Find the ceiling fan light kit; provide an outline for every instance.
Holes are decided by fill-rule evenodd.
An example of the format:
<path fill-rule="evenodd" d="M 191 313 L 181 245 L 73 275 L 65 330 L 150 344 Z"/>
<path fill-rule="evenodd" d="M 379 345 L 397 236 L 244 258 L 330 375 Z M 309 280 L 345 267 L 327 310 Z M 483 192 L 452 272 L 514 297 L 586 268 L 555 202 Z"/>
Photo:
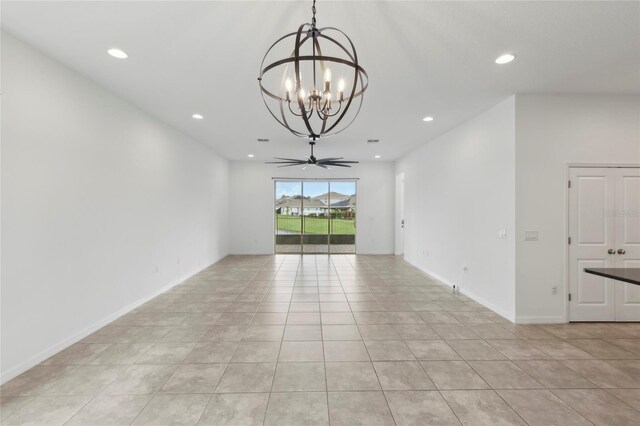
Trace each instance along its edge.
<path fill-rule="evenodd" d="M 344 32 L 334 27 L 318 28 L 316 24 L 316 0 L 313 0 L 311 23 L 301 24 L 297 31 L 284 35 L 269 47 L 262 61 L 258 79 L 261 95 L 268 110 L 275 120 L 296 136 L 310 140 L 313 162 L 297 163 L 304 160 L 291 160 L 295 163 L 279 167 L 301 164 L 313 164 L 326 168 L 325 163 L 316 162 L 313 152 L 314 142 L 321 138 L 332 136 L 346 129 L 356 118 L 362 106 L 364 94 L 368 86 L 368 75 L 359 62 L 354 44 Z M 347 165 L 330 164 L 342 167 L 351 167 Z M 356 161 L 342 162 L 343 163 L 358 163 Z M 337 85 L 333 79 L 338 76 Z M 331 158 L 335 161 L 342 158 Z"/>

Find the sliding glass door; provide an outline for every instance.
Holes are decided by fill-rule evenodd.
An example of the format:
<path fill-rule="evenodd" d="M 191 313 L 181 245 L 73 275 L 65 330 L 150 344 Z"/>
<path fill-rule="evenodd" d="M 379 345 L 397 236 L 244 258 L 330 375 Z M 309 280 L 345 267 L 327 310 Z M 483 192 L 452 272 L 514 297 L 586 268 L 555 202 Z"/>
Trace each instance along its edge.
<path fill-rule="evenodd" d="M 356 180 L 275 180 L 275 253 L 310 253 L 317 254 L 340 253 L 355 253 L 356 211 Z"/>
<path fill-rule="evenodd" d="M 303 192 L 302 237 L 302 253 L 310 253 L 325 254 L 329 253 L 329 230 L 328 207 L 320 197 L 329 193 L 329 182 L 325 181 L 302 181 Z"/>
<path fill-rule="evenodd" d="M 302 223 L 301 219 L 302 211 L 302 182 L 288 181 L 275 181 L 275 253 L 302 253 L 302 241 L 301 237 Z"/>
<path fill-rule="evenodd" d="M 357 198 L 356 189 L 356 181 L 338 181 L 334 182 L 330 182 L 330 189 L 329 193 L 331 197 L 330 202 L 329 214 L 330 220 L 329 243 L 332 253 L 355 253 L 356 217 L 356 202 Z"/>

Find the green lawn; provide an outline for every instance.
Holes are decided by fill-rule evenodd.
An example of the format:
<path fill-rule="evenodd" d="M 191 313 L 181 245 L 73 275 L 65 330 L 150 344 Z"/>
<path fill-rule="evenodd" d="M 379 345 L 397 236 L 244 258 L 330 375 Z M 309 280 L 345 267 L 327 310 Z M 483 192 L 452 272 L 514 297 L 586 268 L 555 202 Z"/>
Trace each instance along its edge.
<path fill-rule="evenodd" d="M 301 220 L 300 216 L 277 215 L 277 231 L 285 231 L 293 233 L 301 233 Z M 305 234 L 328 234 L 328 218 L 304 217 L 304 226 Z M 332 230 L 331 234 L 355 235 L 355 219 L 332 219 Z"/>

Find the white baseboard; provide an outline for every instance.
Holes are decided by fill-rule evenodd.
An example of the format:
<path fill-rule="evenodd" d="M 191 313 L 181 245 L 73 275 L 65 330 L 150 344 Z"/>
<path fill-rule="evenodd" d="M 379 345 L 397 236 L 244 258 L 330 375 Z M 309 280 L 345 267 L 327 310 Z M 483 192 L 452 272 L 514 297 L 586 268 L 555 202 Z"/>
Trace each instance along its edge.
<path fill-rule="evenodd" d="M 391 251 L 361 251 L 356 248 L 356 253 L 360 255 L 382 255 L 386 256 L 389 255 L 393 255 L 395 254 Z"/>
<path fill-rule="evenodd" d="M 460 288 L 460 293 L 468 297 L 506 319 L 512 322 L 515 322 L 515 318 L 514 314 L 507 313 L 507 312 L 489 302 L 473 293 L 468 291 L 463 288 Z"/>
<path fill-rule="evenodd" d="M 181 277 L 151 294 L 140 299 L 130 304 L 110 315 L 97 321 L 85 328 L 41 352 L 27 360 L 11 368 L 2 374 L 0 378 L 0 384 L 3 384 L 42 362 L 59 352 L 83 339 L 94 332 L 110 323 L 177 285 L 211 265 L 210 264 L 191 274 Z M 212 263 L 213 264 L 226 257 L 222 256 L 221 258 Z"/>
<path fill-rule="evenodd" d="M 474 293 L 458 286 L 458 291 L 463 295 L 469 298 L 491 310 L 497 314 L 510 321 L 515 322 L 514 315 L 506 312 L 502 309 L 496 306 L 492 303 Z M 412 263 L 407 261 L 409 263 L 413 266 L 419 269 L 428 275 L 443 283 L 452 288 L 453 288 L 454 283 L 442 276 L 429 270 L 420 267 Z"/>
<path fill-rule="evenodd" d="M 503 317 L 517 324 L 559 324 L 568 322 L 564 316 L 515 316 L 508 314 L 483 298 L 463 288 L 459 288 L 460 293 L 479 303 Z M 453 283 L 446 278 L 440 275 L 408 262 L 430 276 L 452 288 L 454 283 Z"/>
<path fill-rule="evenodd" d="M 568 322 L 564 316 L 516 316 L 515 324 L 553 324 L 566 323 Z"/>

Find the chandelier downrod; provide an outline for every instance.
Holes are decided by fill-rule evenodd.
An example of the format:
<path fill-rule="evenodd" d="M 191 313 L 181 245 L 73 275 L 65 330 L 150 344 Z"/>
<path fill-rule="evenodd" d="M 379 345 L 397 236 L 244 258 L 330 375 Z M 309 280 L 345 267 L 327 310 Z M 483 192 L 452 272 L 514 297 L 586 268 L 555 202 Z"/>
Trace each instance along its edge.
<path fill-rule="evenodd" d="M 316 0 L 313 0 L 312 9 L 312 29 L 316 29 Z"/>

